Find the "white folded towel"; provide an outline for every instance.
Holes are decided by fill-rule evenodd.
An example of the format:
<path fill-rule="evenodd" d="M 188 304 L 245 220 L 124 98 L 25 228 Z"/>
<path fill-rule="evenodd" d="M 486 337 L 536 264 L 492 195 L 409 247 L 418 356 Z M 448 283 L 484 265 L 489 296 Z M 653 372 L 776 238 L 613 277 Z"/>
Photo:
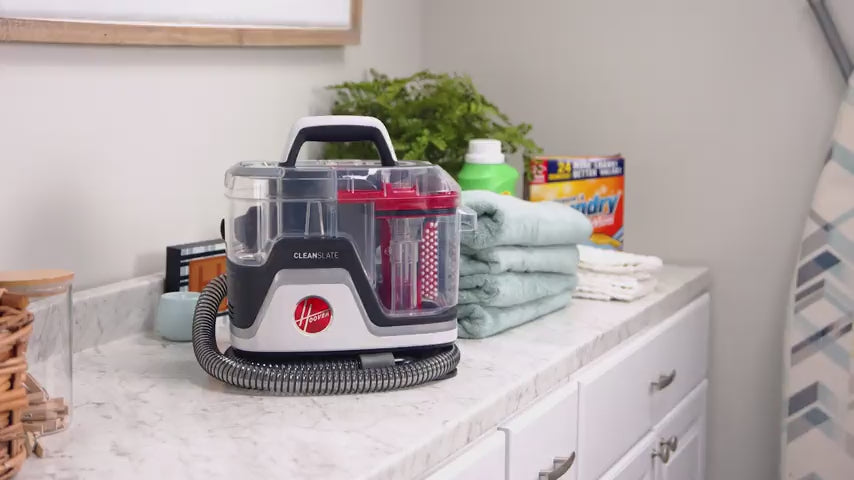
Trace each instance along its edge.
<path fill-rule="evenodd" d="M 642 279 L 627 275 L 602 274 L 579 270 L 577 275 L 578 281 L 573 297 L 600 300 L 610 300 L 631 301 L 646 296 L 654 290 L 657 280 L 652 276 Z"/>
<path fill-rule="evenodd" d="M 662 268 L 663 263 L 661 259 L 657 257 L 636 254 L 582 245 L 578 245 L 579 255 L 579 268 L 598 273 L 627 275 L 631 275 L 640 278 L 649 278 L 651 274 L 656 272 Z"/>
<path fill-rule="evenodd" d="M 657 282 L 654 274 L 661 269 L 663 263 L 660 258 L 592 247 L 579 244 L 579 267 L 577 272 L 578 284 L 573 295 L 578 298 L 583 298 L 601 300 L 612 300 L 631 301 L 647 295 L 653 291 Z"/>

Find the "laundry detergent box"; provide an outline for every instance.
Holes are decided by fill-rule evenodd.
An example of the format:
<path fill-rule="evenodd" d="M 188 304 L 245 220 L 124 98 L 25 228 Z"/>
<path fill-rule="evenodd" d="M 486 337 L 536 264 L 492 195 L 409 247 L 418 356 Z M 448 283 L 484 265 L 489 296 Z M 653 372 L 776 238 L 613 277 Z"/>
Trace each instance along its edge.
<path fill-rule="evenodd" d="M 527 163 L 524 185 L 524 199 L 532 201 L 554 201 L 567 204 L 585 214 L 590 220 L 593 226 L 593 232 L 589 243 L 604 248 L 622 250 L 623 241 L 624 191 L 624 158 L 620 155 L 598 157 L 562 156 L 543 156 L 531 158 Z"/>

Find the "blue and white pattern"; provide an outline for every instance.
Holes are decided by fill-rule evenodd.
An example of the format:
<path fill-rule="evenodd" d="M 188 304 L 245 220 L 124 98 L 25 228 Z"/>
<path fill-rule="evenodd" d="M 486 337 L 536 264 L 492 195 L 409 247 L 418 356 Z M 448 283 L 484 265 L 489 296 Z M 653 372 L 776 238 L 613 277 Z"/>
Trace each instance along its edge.
<path fill-rule="evenodd" d="M 839 114 L 832 153 L 821 174 L 803 235 L 793 295 L 793 306 L 786 338 L 787 406 L 783 428 L 784 463 L 781 477 L 787 480 L 851 480 L 854 476 L 854 333 L 851 328 L 854 317 L 854 76 Z"/>

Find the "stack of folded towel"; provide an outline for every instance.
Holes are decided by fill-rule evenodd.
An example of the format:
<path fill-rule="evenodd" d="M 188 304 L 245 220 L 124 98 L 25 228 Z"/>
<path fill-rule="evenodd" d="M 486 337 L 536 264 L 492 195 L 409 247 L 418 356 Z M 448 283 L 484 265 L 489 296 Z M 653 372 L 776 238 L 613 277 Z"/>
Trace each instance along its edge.
<path fill-rule="evenodd" d="M 654 290 L 656 283 L 655 274 L 662 268 L 662 261 L 658 257 L 639 255 L 630 253 L 585 246 L 579 246 L 578 284 L 573 296 L 580 298 L 603 300 L 614 300 L 631 301 L 642 297 L 650 293 Z"/>
<path fill-rule="evenodd" d="M 590 222 L 583 214 L 568 206 L 550 202 L 533 203 L 485 191 L 465 191 L 462 196 L 463 204 L 477 213 L 477 226 L 474 232 L 463 235 L 461 252 L 458 317 L 460 338 L 483 338 L 519 325 L 566 306 L 572 297 L 570 293 L 577 283 L 576 271 L 578 267 L 579 255 L 576 245 L 588 239 L 592 229 Z"/>

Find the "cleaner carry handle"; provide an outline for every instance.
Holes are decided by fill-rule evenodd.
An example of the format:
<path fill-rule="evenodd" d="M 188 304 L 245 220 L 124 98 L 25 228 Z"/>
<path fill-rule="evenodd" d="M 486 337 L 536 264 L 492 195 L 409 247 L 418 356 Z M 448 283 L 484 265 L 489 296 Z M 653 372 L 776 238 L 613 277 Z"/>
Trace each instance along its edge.
<path fill-rule="evenodd" d="M 296 122 L 290 132 L 286 156 L 282 166 L 287 167 L 295 166 L 297 157 L 304 141 L 335 142 L 372 141 L 377 149 L 382 166 L 392 167 L 397 165 L 397 158 L 385 125 L 378 118 L 367 116 L 328 115 L 303 117 Z"/>

